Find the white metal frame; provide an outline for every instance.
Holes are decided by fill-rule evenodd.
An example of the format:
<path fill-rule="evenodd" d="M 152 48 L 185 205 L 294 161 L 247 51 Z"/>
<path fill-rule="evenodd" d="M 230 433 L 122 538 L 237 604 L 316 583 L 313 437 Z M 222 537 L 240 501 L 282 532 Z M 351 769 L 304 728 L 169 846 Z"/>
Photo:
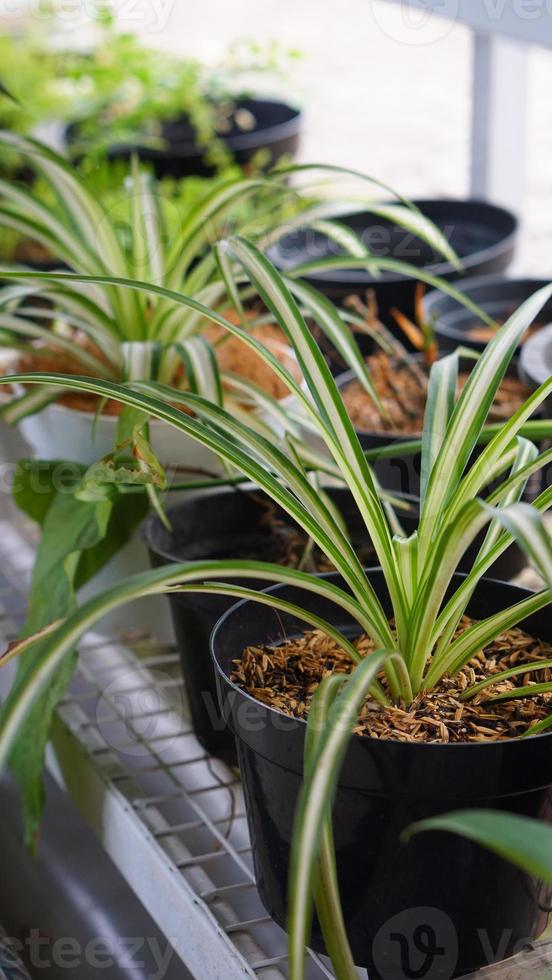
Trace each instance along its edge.
<path fill-rule="evenodd" d="M 527 100 L 529 72 L 529 44 L 552 49 L 552 3 L 548 0 L 391 0 L 405 9 L 415 8 L 425 12 L 427 16 L 444 17 L 469 27 L 473 32 L 472 112 L 471 139 L 471 170 L 470 187 L 472 196 L 492 200 L 519 210 L 522 204 L 526 180 Z"/>

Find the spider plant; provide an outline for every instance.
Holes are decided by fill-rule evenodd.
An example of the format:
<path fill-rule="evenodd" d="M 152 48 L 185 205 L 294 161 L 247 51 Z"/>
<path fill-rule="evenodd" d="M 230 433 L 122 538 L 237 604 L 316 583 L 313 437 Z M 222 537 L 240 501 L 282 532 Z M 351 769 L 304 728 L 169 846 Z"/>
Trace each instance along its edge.
<path fill-rule="evenodd" d="M 267 178 L 241 178 L 219 181 L 176 220 L 172 203 L 165 199 L 134 159 L 122 197 L 106 210 L 76 171 L 62 157 L 36 141 L 8 132 L 0 133 L 0 145 L 15 149 L 39 173 L 51 201 L 46 205 L 44 193 L 0 179 L 0 226 L 39 242 L 57 261 L 78 273 L 81 279 L 36 279 L 6 288 L 0 293 L 0 342 L 11 347 L 41 341 L 72 357 L 85 373 L 116 382 L 129 377 L 189 387 L 220 403 L 223 393 L 213 346 L 202 336 L 207 322 L 199 310 L 184 307 L 167 294 L 132 292 L 104 280 L 107 275 L 141 280 L 195 297 L 200 304 L 218 309 L 233 306 L 243 324 L 252 322 L 243 311 L 248 292 L 221 275 L 224 258 L 217 259 L 208 245 L 237 227 L 263 244 L 276 239 L 294 221 L 317 223 L 344 207 L 319 198 L 319 189 L 300 193 L 287 185 L 292 172 L 322 171 L 325 177 L 340 174 L 339 168 L 304 166 L 274 172 Z M 300 283 L 293 283 L 294 294 L 371 391 L 368 375 L 354 338 L 341 316 L 312 290 Z M 403 201 L 394 207 L 397 221 L 414 230 L 450 259 L 457 261 L 444 236 L 412 206 Z M 39 393 L 26 393 L 3 410 L 5 420 L 13 423 L 56 399 L 59 393 L 51 386 Z M 354 234 L 348 234 L 346 245 L 356 256 L 371 264 L 375 262 Z M 372 179 L 356 174 L 373 189 L 381 185 Z M 96 281 L 82 282 L 82 276 L 96 276 Z M 256 391 L 250 386 L 247 395 L 255 400 Z"/>
<path fill-rule="evenodd" d="M 110 190 L 103 173 L 86 182 L 63 158 L 32 140 L 3 133 L 0 140 L 17 149 L 41 177 L 31 188 L 0 182 L 0 227 L 34 240 L 57 260 L 80 275 L 56 277 L 6 270 L 3 278 L 16 283 L 0 292 L 0 343 L 35 354 L 42 344 L 49 354 L 70 356 L 77 372 L 116 381 L 131 378 L 158 381 L 180 390 L 195 390 L 274 441 L 274 429 L 299 435 L 297 421 L 273 397 L 243 376 L 220 371 L 216 354 L 224 335 L 212 345 L 204 336 L 203 306 L 233 311 L 247 330 L 256 323 L 243 308 L 251 289 L 248 283 L 232 283 L 223 275 L 224 259 L 208 251 L 211 240 L 239 226 L 262 243 L 272 241 L 294 221 L 321 221 L 332 230 L 331 214 L 343 212 L 343 205 L 319 198 L 318 182 L 352 175 L 337 168 L 309 166 L 297 168 L 314 182 L 299 192 L 287 184 L 293 172 L 289 167 L 266 178 L 236 178 L 211 182 L 201 194 L 194 180 L 190 193 L 175 194 L 155 184 L 133 163 L 124 191 Z M 76 590 L 96 575 L 133 534 L 147 507 L 146 495 L 163 519 L 158 493 L 169 488 L 165 474 L 149 457 L 147 428 L 136 449 L 137 459 L 120 461 L 119 446 L 124 456 L 138 416 L 130 409 L 124 412 L 117 426 L 101 422 L 98 443 L 112 442 L 118 451 L 95 468 L 93 480 L 76 481 L 69 494 L 52 492 L 53 469 L 37 462 L 51 489 L 46 509 L 32 491 L 35 464 L 20 466 L 20 492 L 14 494 L 17 505 L 40 524 L 42 533 L 34 570 L 26 629 L 31 632 L 73 609 Z M 290 283 L 304 310 L 313 317 L 371 392 L 370 379 L 347 323 L 332 306 L 300 283 Z M 36 787 L 55 694 L 49 699 L 37 706 L 29 725 L 35 730 L 29 751 L 21 755 L 19 767 L 29 837 L 40 813 L 41 796 Z M 62 390 L 53 384 L 8 400 L 0 410 L 4 420 L 15 424 L 57 400 Z M 397 219 L 454 260 L 446 240 L 417 210 L 401 199 L 395 207 Z M 200 304 L 195 310 L 162 293 L 139 293 L 102 281 L 110 271 L 131 280 L 143 279 L 195 297 Z M 80 435 L 70 440 L 58 417 L 46 418 L 45 427 L 59 433 L 55 455 L 72 454 L 65 446 L 85 444 L 82 460 L 94 453 L 94 427 L 75 419 Z M 364 192 L 391 191 L 364 175 L 353 174 Z M 346 248 L 373 261 L 354 234 L 347 235 Z M 132 496 L 119 494 L 120 479 L 134 483 Z M 197 460 L 185 447 L 181 457 L 195 472 Z M 26 433 L 41 454 L 43 443 L 39 421 L 39 437 Z M 85 273 L 96 277 L 94 282 L 82 282 Z M 181 485 L 172 479 L 171 491 Z"/>
<path fill-rule="evenodd" d="M 15 147 L 35 168 L 51 191 L 53 203 L 46 206 L 34 190 L 1 181 L 0 224 L 42 244 L 56 260 L 82 274 L 106 275 L 109 271 L 124 277 L 137 277 L 175 289 L 181 289 L 209 304 L 222 302 L 225 291 L 212 257 L 204 252 L 211 236 L 222 228 L 229 213 L 251 197 L 276 193 L 279 184 L 254 179 L 223 182 L 192 207 L 175 235 L 173 208 L 157 191 L 153 182 L 134 160 L 121 198 L 106 211 L 80 176 L 63 158 L 36 142 L 9 134 L 2 134 L 1 143 Z M 193 311 L 185 310 L 163 297 L 152 298 L 105 285 L 36 281 L 30 284 L 5 288 L 0 296 L 0 320 L 4 343 L 17 347 L 17 341 L 40 341 L 70 355 L 83 372 L 116 381 L 131 376 L 174 383 L 177 375 L 209 397 L 221 401 L 221 381 L 212 347 L 199 337 L 206 322 Z M 38 407 L 35 399 L 28 393 L 5 409 L 5 419 L 13 423 Z M 56 398 L 56 391 L 52 389 L 42 392 L 39 407 Z"/>
<path fill-rule="evenodd" d="M 460 396 L 456 398 L 457 352 L 433 364 L 421 448 L 423 461 L 421 507 L 418 531 L 406 538 L 382 501 L 373 473 L 346 412 L 341 396 L 288 285 L 253 243 L 238 237 L 217 245 L 217 254 L 229 291 L 244 277 L 285 332 L 305 378 L 305 388 L 246 330 L 194 299 L 161 286 L 105 277 L 102 284 L 154 295 L 203 315 L 257 351 L 285 383 L 329 451 L 332 464 L 356 502 L 381 565 L 393 614 L 390 621 L 338 518 L 310 480 L 292 432 L 288 432 L 285 449 L 277 447 L 246 423 L 194 392 L 176 392 L 157 382 L 132 380 L 121 386 L 109 380 L 31 373 L 1 379 L 3 383 L 48 384 L 114 398 L 152 418 L 164 420 L 211 449 L 264 490 L 308 533 L 340 573 L 349 591 L 296 570 L 250 561 L 199 562 L 137 575 L 86 604 L 63 624 L 53 624 L 41 639 L 4 704 L 1 715 L 0 760 L 5 763 L 35 702 L 56 676 L 82 634 L 102 613 L 134 598 L 167 590 L 200 591 L 237 595 L 289 612 L 327 632 L 354 662 L 351 674 L 323 681 L 309 719 L 305 776 L 298 806 L 290 873 L 290 961 L 293 980 L 303 976 L 317 861 L 322 863 L 324 883 L 315 887 L 320 923 L 341 922 L 328 810 L 356 715 L 369 692 L 382 704 L 409 704 L 420 691 L 432 689 L 445 676 L 453 675 L 502 632 L 550 603 L 552 586 L 552 544 L 541 518 L 552 502 L 552 488 L 546 488 L 532 505 L 518 502 L 527 480 L 552 460 L 552 450 L 540 451 L 524 436 L 532 416 L 552 390 L 552 378 L 545 382 L 507 422 L 486 432 L 487 414 L 521 336 L 552 293 L 552 285 L 538 291 L 508 320 L 478 360 Z M 541 591 L 478 622 L 457 636 L 458 624 L 486 571 L 513 539 L 518 540 L 545 578 Z M 275 595 L 219 583 L 224 579 L 252 576 L 268 581 L 298 586 L 345 610 L 374 642 L 375 654 L 362 659 L 349 640 L 326 621 Z M 327 943 L 340 978 L 354 976 L 343 927 L 326 930 Z M 485 526 L 489 531 L 469 575 L 448 595 L 461 556 Z M 31 637 L 5 654 L 8 659 L 38 643 Z M 492 477 L 500 483 L 485 500 L 480 495 Z M 475 462 L 470 462 L 475 445 L 486 442 Z M 67 277 L 60 274 L 50 278 L 61 283 Z M 194 412 L 184 415 L 175 404 Z M 97 276 L 82 279 L 95 285 Z"/>

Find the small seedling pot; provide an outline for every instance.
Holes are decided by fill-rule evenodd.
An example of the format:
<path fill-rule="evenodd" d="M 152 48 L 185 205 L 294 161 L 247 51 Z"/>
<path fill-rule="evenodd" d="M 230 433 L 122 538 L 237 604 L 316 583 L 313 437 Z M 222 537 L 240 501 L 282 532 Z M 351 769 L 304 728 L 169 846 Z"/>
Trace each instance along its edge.
<path fill-rule="evenodd" d="M 453 298 L 438 290 L 431 290 L 424 298 L 426 320 L 433 325 L 439 350 L 445 352 L 454 350 L 461 345 L 482 352 L 487 341 L 473 336 L 473 330 L 484 326 L 474 313 Z M 522 278 L 509 279 L 501 275 L 488 275 L 464 280 L 461 284 L 462 292 L 498 323 L 505 322 L 519 306 L 535 292 L 549 283 L 544 279 Z M 552 299 L 544 307 L 538 317 L 538 323 L 546 323 L 552 321 Z"/>
<path fill-rule="evenodd" d="M 168 531 L 156 515 L 152 515 L 144 522 L 142 532 L 154 567 L 171 563 L 237 557 L 244 554 L 257 560 L 267 560 L 267 531 L 263 521 L 269 499 L 261 490 L 224 490 L 183 501 L 167 512 L 172 530 Z M 210 637 L 217 621 L 235 602 L 235 598 L 204 594 L 171 594 L 168 599 L 180 656 L 193 725 L 200 743 L 213 754 L 232 764 L 236 761 L 234 740 L 221 717 L 218 707 L 215 674 L 209 650 Z M 364 545 L 366 561 L 374 561 L 360 513 L 347 489 L 327 488 L 328 493 L 343 515 L 354 543 L 360 550 Z M 417 520 L 418 500 L 404 497 L 412 510 L 399 513 L 405 530 L 413 530 Z M 291 527 L 297 527 L 290 517 L 274 505 L 276 518 Z M 237 583 L 252 588 L 264 589 L 268 583 L 253 579 Z"/>
<path fill-rule="evenodd" d="M 552 733 L 528 738 L 484 743 L 420 744 L 353 736 L 341 770 L 333 810 L 337 868 L 347 931 L 356 964 L 368 968 L 370 980 L 450 980 L 507 956 L 544 931 L 551 891 L 512 865 L 469 840 L 443 833 L 422 834 L 403 845 L 401 835 L 413 822 L 458 809 L 494 809 L 548 821 L 552 819 Z M 264 907 L 277 923 L 285 927 L 288 906 L 287 881 L 295 807 L 302 779 L 305 723 L 288 717 L 249 696 L 231 681 L 232 664 L 249 645 L 274 644 L 301 634 L 305 624 L 293 617 L 246 600 L 233 607 L 219 622 L 211 639 L 222 711 L 236 737 L 238 760 L 244 787 L 256 877 Z M 524 589 L 483 579 L 468 609 L 475 618 L 485 617 L 531 594 Z M 321 597 L 278 585 L 278 594 L 323 617 L 352 637 L 360 631 L 342 612 Z M 549 642 L 552 638 L 552 622 L 547 608 L 521 624 L 533 635 Z M 370 570 L 369 579 L 383 603 L 388 596 L 382 571 Z M 316 922 L 310 943 L 317 951 L 325 951 Z M 342 585 L 338 575 L 330 575 L 329 580 Z"/>
<path fill-rule="evenodd" d="M 518 221 L 511 212 L 483 201 L 437 199 L 414 202 L 423 214 L 437 225 L 461 259 L 463 268 L 460 272 L 424 242 L 405 229 L 368 212 L 346 215 L 336 219 L 354 230 L 374 255 L 401 260 L 451 281 L 462 277 L 503 272 L 509 265 L 513 257 L 518 230 Z M 378 278 L 361 269 L 338 269 L 313 274 L 306 279 L 339 306 L 348 295 L 354 294 L 364 297 L 368 289 L 374 290 L 381 320 L 404 340 L 404 336 L 398 329 L 390 311 L 395 307 L 411 319 L 415 317 L 414 303 L 416 280 L 397 272 L 383 272 Z M 344 254 L 337 243 L 321 233 L 307 228 L 300 228 L 284 236 L 270 251 L 270 257 L 280 269 L 287 272 L 302 263 Z M 359 334 L 357 338 L 362 348 L 371 347 L 371 341 Z"/>

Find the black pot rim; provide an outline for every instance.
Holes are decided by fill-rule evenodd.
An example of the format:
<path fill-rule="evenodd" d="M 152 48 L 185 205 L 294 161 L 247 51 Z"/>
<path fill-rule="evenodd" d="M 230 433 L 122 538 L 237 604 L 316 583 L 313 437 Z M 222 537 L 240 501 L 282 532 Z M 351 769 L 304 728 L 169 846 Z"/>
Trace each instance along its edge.
<path fill-rule="evenodd" d="M 169 548 L 161 547 L 155 537 L 155 530 L 163 527 L 162 523 L 156 512 L 151 512 L 140 525 L 140 536 L 148 548 L 157 555 L 169 561 L 178 563 L 187 560 L 186 557 Z M 200 497 L 191 497 L 174 504 L 166 510 L 169 521 L 172 515 L 196 506 Z M 241 491 L 231 487 L 221 487 L 201 498 L 202 500 L 223 498 L 227 499 L 234 498 Z M 392 496 L 405 501 L 415 507 L 419 506 L 419 497 L 413 494 L 398 491 L 390 492 Z M 247 494 L 259 493 L 269 497 L 263 489 L 247 482 L 242 488 L 241 492 Z M 346 494 L 350 494 L 349 487 L 328 485 L 322 489 L 333 491 L 341 491 Z M 201 560 L 201 559 L 189 559 L 190 565 Z M 290 514 L 289 520 L 293 520 Z"/>
<path fill-rule="evenodd" d="M 463 272 L 481 264 L 492 261 L 506 251 L 513 248 L 519 228 L 519 220 L 515 214 L 506 208 L 481 199 L 461 198 L 429 198 L 412 200 L 412 203 L 422 211 L 429 205 L 448 205 L 453 209 L 466 208 L 479 208 L 489 216 L 493 215 L 502 220 L 509 226 L 509 230 L 505 233 L 493 244 L 473 252 L 461 259 Z M 320 273 L 311 273 L 308 278 L 336 285 L 375 284 L 386 282 L 410 282 L 413 277 L 391 272 L 382 272 L 376 279 L 363 269 L 349 270 L 330 270 Z M 457 269 L 450 261 L 439 261 L 419 267 L 436 276 L 452 276 Z M 354 217 L 354 214 L 346 214 L 343 219 Z M 359 210 L 356 214 L 366 213 Z M 339 216 L 335 220 L 341 220 Z"/>
<path fill-rule="evenodd" d="M 538 387 L 550 378 L 550 374 L 544 354 L 546 349 L 552 349 L 552 323 L 544 326 L 524 343 L 521 351 L 519 365 L 519 373 L 522 381 L 532 388 Z"/>
<path fill-rule="evenodd" d="M 521 288 L 522 286 L 530 287 L 530 292 L 534 292 L 549 283 L 549 279 L 529 276 L 518 276 L 512 277 L 501 274 L 490 274 L 463 279 L 461 283 L 461 291 L 468 295 L 473 292 L 490 287 L 505 288 L 517 286 Z M 429 318 L 437 304 L 446 301 L 457 304 L 459 315 L 465 311 L 467 315 L 471 312 L 460 304 L 445 292 L 438 289 L 432 289 L 424 297 L 425 310 Z M 436 333 L 450 337 L 462 342 L 466 341 L 465 331 L 437 318 L 435 325 Z M 497 301 L 501 298 L 497 294 Z M 476 297 L 474 302 L 478 302 Z M 522 298 L 520 294 L 520 303 Z"/>
<path fill-rule="evenodd" d="M 306 728 L 306 720 L 288 716 L 283 712 L 255 699 L 244 689 L 235 684 L 219 663 L 215 650 L 218 635 L 224 629 L 229 618 L 236 614 L 240 609 L 248 604 L 253 604 L 254 600 L 242 599 L 225 612 L 217 622 L 211 636 L 210 649 L 216 672 L 233 691 L 248 702 L 289 721 Z M 422 742 L 414 743 L 414 747 L 424 751 L 464 750 L 468 749 L 491 752 L 510 743 L 515 744 L 521 741 L 528 744 L 535 744 L 547 738 L 552 738 L 552 731 L 531 736 L 503 739 L 492 742 Z M 386 744 L 403 746 L 409 744 L 397 739 L 373 739 L 369 736 L 353 734 L 352 739 L 366 745 L 370 743 L 382 742 Z M 288 587 L 282 584 L 277 584 L 261 590 L 265 593 L 271 593 Z M 505 583 L 500 580 L 485 577 L 480 580 L 480 585 L 490 582 L 503 587 Z M 507 583 L 527 597 L 533 594 L 529 589 Z M 380 566 L 373 566 L 364 570 L 368 573 L 382 571 Z M 316 577 L 326 578 L 336 573 L 325 573 Z M 465 573 L 455 573 L 455 577 L 466 579 Z"/>
<path fill-rule="evenodd" d="M 254 97 L 237 97 L 236 101 L 242 101 L 254 105 L 276 105 L 284 107 L 289 110 L 290 116 L 287 120 L 268 126 L 255 128 L 251 131 L 238 134 L 226 138 L 221 134 L 221 138 L 233 152 L 237 152 L 255 147 L 262 136 L 263 141 L 273 142 L 295 134 L 304 121 L 304 110 L 298 106 L 281 99 L 260 98 Z M 112 149 L 117 152 L 132 149 L 145 151 L 149 157 L 170 155 L 189 156 L 195 156 L 198 152 L 203 152 L 194 141 L 194 139 L 171 143 L 170 149 L 157 149 L 139 143 L 114 143 Z M 179 122 L 178 118 L 162 121 L 161 125 L 170 125 Z M 64 130 L 70 140 L 74 124 Z"/>
<path fill-rule="evenodd" d="M 275 141 L 295 133 L 304 120 L 304 110 L 284 100 L 252 97 L 244 100 L 252 105 L 276 105 L 284 107 L 290 111 L 290 118 L 282 122 L 267 126 L 256 127 L 248 132 L 240 133 L 226 138 L 222 135 L 222 140 L 234 151 L 246 150 L 256 145 L 262 134 L 262 139 L 270 142 Z M 185 141 L 172 144 L 171 153 L 189 153 L 193 150 L 197 151 L 197 145 L 192 141 Z"/>

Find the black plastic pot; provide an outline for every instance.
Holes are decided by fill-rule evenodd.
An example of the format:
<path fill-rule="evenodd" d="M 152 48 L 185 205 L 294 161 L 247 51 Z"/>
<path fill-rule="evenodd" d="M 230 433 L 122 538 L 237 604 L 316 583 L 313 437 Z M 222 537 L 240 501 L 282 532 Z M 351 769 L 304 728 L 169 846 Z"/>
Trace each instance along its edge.
<path fill-rule="evenodd" d="M 542 328 L 525 343 L 522 348 L 519 361 L 519 371 L 522 381 L 532 389 L 536 389 L 552 377 L 552 322 Z M 544 411 L 547 417 L 552 417 L 552 396 L 545 403 Z M 552 308 L 550 314 L 552 319 Z"/>
<path fill-rule="evenodd" d="M 242 166 L 248 164 L 259 150 L 268 150 L 266 164 L 267 169 L 285 155 L 295 156 L 298 148 L 303 119 L 300 109 L 279 101 L 251 98 L 236 99 L 236 108 L 248 110 L 255 119 L 254 128 L 243 132 L 235 122 L 229 132 L 220 137 L 232 154 L 236 163 Z M 168 176 L 180 178 L 192 175 L 209 176 L 213 174 L 213 169 L 205 160 L 206 151 L 197 144 L 194 130 L 187 116 L 177 120 L 163 124 L 161 135 L 168 145 L 160 149 L 137 145 L 122 144 L 111 146 L 107 156 L 113 160 L 129 160 L 133 154 L 137 154 L 140 160 L 151 164 L 158 179 Z M 75 125 L 67 129 L 66 138 L 69 143 L 76 138 L 79 127 Z"/>
<path fill-rule="evenodd" d="M 267 529 L 260 525 L 269 499 L 262 491 L 223 490 L 186 500 L 168 511 L 172 532 L 168 531 L 155 515 L 151 515 L 144 523 L 142 532 L 148 546 L 153 567 L 176 562 L 238 557 L 245 554 L 258 560 L 266 558 Z M 194 728 L 201 744 L 210 752 L 232 764 L 236 763 L 234 740 L 222 720 L 218 707 L 214 669 L 209 651 L 210 636 L 217 621 L 236 602 L 233 598 L 206 594 L 168 596 Z M 367 534 L 358 510 L 347 489 L 332 488 L 328 491 L 344 517 L 355 545 L 364 548 L 363 560 L 370 564 L 376 556 L 368 550 Z M 403 520 L 406 529 L 415 529 L 418 502 L 413 498 L 408 501 L 413 509 L 412 517 L 405 513 Z M 251 579 L 238 582 L 251 588 L 265 589 L 268 582 Z M 289 526 L 297 527 L 287 514 L 275 507 L 276 515 Z"/>
<path fill-rule="evenodd" d="M 421 452 L 416 454 L 383 456 L 371 462 L 382 487 L 390 491 L 411 494 L 416 497 L 420 496 Z M 509 579 L 518 574 L 526 564 L 526 560 L 520 548 L 514 544 L 497 560 L 492 569 L 492 575 L 497 578 Z M 393 445 L 414 441 L 414 436 L 395 435 L 385 432 L 381 433 L 358 429 L 357 434 L 364 450 L 384 450 Z M 524 495 L 525 500 L 533 501 L 542 488 L 542 474 L 537 474 L 530 479 Z M 356 376 L 354 371 L 349 371 L 337 377 L 336 383 L 342 391 Z M 475 556 L 475 547 L 480 545 L 484 535 L 480 535 L 468 553 L 471 558 Z M 508 370 L 510 374 L 517 377 L 517 370 L 515 365 Z M 473 461 L 478 455 L 477 449 L 472 458 Z M 489 489 L 495 485 L 490 483 Z"/>
<path fill-rule="evenodd" d="M 525 342 L 521 349 L 519 360 L 519 373 L 522 380 L 530 389 L 535 389 L 552 377 L 552 324 L 543 327 Z M 552 464 L 549 464 L 542 473 L 543 488 L 551 485 L 552 481 Z M 549 396 L 542 406 L 542 413 L 545 418 L 552 419 L 552 396 Z M 547 439 L 545 445 L 550 448 L 552 440 Z M 549 311 L 552 318 L 552 304 Z"/>
<path fill-rule="evenodd" d="M 512 260 L 517 236 L 518 221 L 511 212 L 482 201 L 481 200 L 419 200 L 415 202 L 422 212 L 441 229 L 462 260 L 464 270 L 461 274 L 449 263 L 443 261 L 431 247 L 403 229 L 369 213 L 350 215 L 337 219 L 355 230 L 374 255 L 397 258 L 452 281 L 467 275 L 480 275 L 505 271 Z M 390 311 L 394 306 L 412 319 L 414 315 L 415 280 L 399 274 L 384 272 L 377 279 L 361 269 L 328 271 L 314 274 L 306 280 L 314 285 L 339 306 L 349 294 L 365 295 L 367 289 L 374 289 L 382 321 L 395 331 L 396 327 Z M 287 271 L 302 263 L 343 253 L 335 241 L 312 229 L 299 228 L 281 239 L 268 253 L 279 269 Z M 359 335 L 359 342 L 365 346 L 366 341 Z"/>
<path fill-rule="evenodd" d="M 551 891 L 488 851 L 457 836 L 435 833 L 417 836 L 407 845 L 401 844 L 401 833 L 415 821 L 457 809 L 493 809 L 552 821 L 552 734 L 485 744 L 418 744 L 353 736 L 341 771 L 333 811 L 338 873 L 348 935 L 357 965 L 368 967 L 370 980 L 448 980 L 511 954 L 521 942 L 541 934 L 546 924 Z M 217 625 L 212 641 L 222 708 L 236 737 L 258 886 L 266 910 L 283 927 L 287 910 L 287 879 L 294 812 L 301 781 L 305 725 L 252 699 L 229 680 L 232 662 L 250 644 L 275 643 L 300 633 L 305 627 L 298 619 L 246 601 L 232 608 Z M 529 594 L 513 586 L 485 580 L 470 605 L 472 615 L 482 618 Z M 343 613 L 320 598 L 289 587 L 278 587 L 279 593 L 326 618 L 352 636 L 359 632 Z M 552 638 L 552 620 L 545 609 L 522 624 L 529 632 L 549 642 Z M 386 594 L 382 571 L 372 570 L 369 578 L 383 601 Z M 323 943 L 315 923 L 310 943 L 323 952 Z"/>
<path fill-rule="evenodd" d="M 502 276 L 484 276 L 463 281 L 461 285 L 462 292 L 477 304 L 497 322 L 502 323 L 527 299 L 540 288 L 548 284 L 548 280 L 527 278 L 519 279 L 509 279 Z M 485 342 L 470 336 L 470 332 L 481 325 L 481 321 L 469 310 L 452 298 L 437 290 L 433 290 L 425 296 L 425 309 L 428 321 L 433 323 L 439 348 L 443 352 L 454 350 L 459 346 L 466 346 L 479 351 L 484 350 Z M 552 321 L 552 299 L 544 307 L 538 318 L 538 322 L 547 323 Z"/>

